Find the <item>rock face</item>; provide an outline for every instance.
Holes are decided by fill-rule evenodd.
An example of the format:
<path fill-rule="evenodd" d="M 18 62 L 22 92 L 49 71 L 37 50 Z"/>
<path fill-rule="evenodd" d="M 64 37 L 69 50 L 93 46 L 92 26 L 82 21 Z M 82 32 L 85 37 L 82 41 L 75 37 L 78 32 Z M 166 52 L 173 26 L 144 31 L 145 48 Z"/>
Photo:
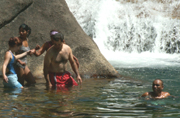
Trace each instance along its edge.
<path fill-rule="evenodd" d="M 70 11 L 65 1 L 66 0 L 4 0 L 0 2 L 0 36 L 1 34 L 0 42 L 1 40 L 0 47 L 0 59 L 1 59 L 0 63 L 2 66 L 5 51 L 8 49 L 8 42 L 9 38 L 13 36 L 18 36 L 18 29 L 21 24 L 24 23 L 30 26 L 32 30 L 29 39 L 29 44 L 30 48 L 34 48 L 37 44 L 41 45 L 45 42 L 51 40 L 49 34 L 50 30 L 55 29 L 59 30 L 63 33 L 65 37 L 65 41 L 72 49 L 74 55 L 79 59 L 80 65 L 79 71 L 82 77 L 95 77 L 99 76 L 104 77 L 115 77 L 119 76 L 118 72 L 114 69 L 110 63 L 105 59 L 99 50 L 97 46 L 91 38 L 85 34 Z M 31 56 L 33 57 L 28 57 L 28 65 L 30 69 L 34 75 L 42 75 L 43 71 L 43 66 L 44 54 L 39 57 Z M 72 73 L 70 66 L 68 64 L 68 70 Z"/>

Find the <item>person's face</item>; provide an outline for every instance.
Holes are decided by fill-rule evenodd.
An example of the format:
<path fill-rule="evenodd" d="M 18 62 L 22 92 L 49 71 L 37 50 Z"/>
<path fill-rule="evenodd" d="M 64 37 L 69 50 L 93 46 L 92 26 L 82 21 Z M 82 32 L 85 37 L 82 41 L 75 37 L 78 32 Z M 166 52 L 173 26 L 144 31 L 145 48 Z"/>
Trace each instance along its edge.
<path fill-rule="evenodd" d="M 58 49 L 62 47 L 63 43 L 61 40 L 55 41 L 56 40 L 52 40 L 52 44 L 53 43 L 55 48 Z"/>
<path fill-rule="evenodd" d="M 27 37 L 28 33 L 28 31 L 24 30 L 26 29 L 21 28 L 20 27 L 19 32 L 20 37 L 25 38 Z"/>
<path fill-rule="evenodd" d="M 153 92 L 158 93 L 160 93 L 163 89 L 162 81 L 158 80 L 155 80 L 153 83 L 152 87 L 153 91 Z"/>
<path fill-rule="evenodd" d="M 51 42 L 53 42 L 53 38 L 49 37 L 51 38 Z M 64 45 L 65 44 L 65 40 L 63 40 Z"/>

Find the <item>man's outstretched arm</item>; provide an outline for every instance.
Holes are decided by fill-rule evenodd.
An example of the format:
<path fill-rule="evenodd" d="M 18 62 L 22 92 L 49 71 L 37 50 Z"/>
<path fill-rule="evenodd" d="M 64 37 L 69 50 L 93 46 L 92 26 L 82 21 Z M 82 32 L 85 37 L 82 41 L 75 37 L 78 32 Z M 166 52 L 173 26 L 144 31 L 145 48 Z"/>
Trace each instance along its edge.
<path fill-rule="evenodd" d="M 39 56 L 43 54 L 45 52 L 46 48 L 46 43 L 44 43 L 40 48 L 39 46 L 39 50 L 35 50 L 34 54 L 35 56 Z"/>

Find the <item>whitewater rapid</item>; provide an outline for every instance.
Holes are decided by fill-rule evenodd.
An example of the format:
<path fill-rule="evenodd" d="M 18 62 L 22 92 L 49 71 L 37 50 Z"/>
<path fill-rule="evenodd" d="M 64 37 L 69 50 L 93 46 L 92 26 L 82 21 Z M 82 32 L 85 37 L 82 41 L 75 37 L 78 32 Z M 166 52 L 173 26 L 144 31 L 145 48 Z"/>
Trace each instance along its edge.
<path fill-rule="evenodd" d="M 162 0 L 163 3 L 152 0 L 148 1 L 142 0 L 131 0 L 131 2 L 126 2 L 123 0 L 66 0 L 71 12 L 72 12 L 76 19 L 87 35 L 91 36 L 98 46 L 101 52 L 105 57 L 109 61 L 114 64 L 118 66 L 131 68 L 138 67 L 153 67 L 176 66 L 180 66 L 180 55 L 178 54 L 180 51 L 179 49 L 180 45 L 180 21 L 172 16 L 176 9 L 180 5 L 180 1 L 176 0 L 170 2 L 170 0 Z"/>

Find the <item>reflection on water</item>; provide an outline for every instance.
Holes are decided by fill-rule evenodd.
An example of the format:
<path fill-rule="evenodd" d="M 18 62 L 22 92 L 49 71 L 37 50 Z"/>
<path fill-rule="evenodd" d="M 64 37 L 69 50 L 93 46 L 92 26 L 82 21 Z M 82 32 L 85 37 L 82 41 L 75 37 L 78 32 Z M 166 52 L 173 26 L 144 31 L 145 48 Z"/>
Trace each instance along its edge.
<path fill-rule="evenodd" d="M 180 117 L 180 102 L 178 86 L 180 85 L 180 83 L 178 80 L 179 68 L 164 68 L 160 69 L 154 68 L 144 68 L 124 69 L 120 68 L 122 69 L 117 69 L 120 73 L 131 77 L 131 80 L 119 79 L 84 79 L 82 87 L 74 87 L 67 91 L 47 90 L 45 86 L 44 79 L 37 80 L 37 84 L 33 87 L 25 87 L 22 91 L 14 90 L 5 89 L 1 83 L 0 87 L 1 96 L 0 101 L 0 117 L 72 117 L 70 116 L 79 117 L 120 117 L 118 116 L 125 117 Z M 164 90 L 177 97 L 170 97 L 166 99 L 160 100 L 147 100 L 138 97 L 146 91 L 151 91 L 151 84 L 154 78 L 159 78 L 164 80 Z M 132 81 L 133 78 L 135 78 L 140 81 Z"/>
<path fill-rule="evenodd" d="M 14 88 L 16 89 L 10 88 L 3 88 L 4 91 L 2 92 L 5 94 L 10 96 L 8 97 L 17 98 L 18 96 L 18 94 L 22 92 L 22 89 L 20 88 Z"/>

